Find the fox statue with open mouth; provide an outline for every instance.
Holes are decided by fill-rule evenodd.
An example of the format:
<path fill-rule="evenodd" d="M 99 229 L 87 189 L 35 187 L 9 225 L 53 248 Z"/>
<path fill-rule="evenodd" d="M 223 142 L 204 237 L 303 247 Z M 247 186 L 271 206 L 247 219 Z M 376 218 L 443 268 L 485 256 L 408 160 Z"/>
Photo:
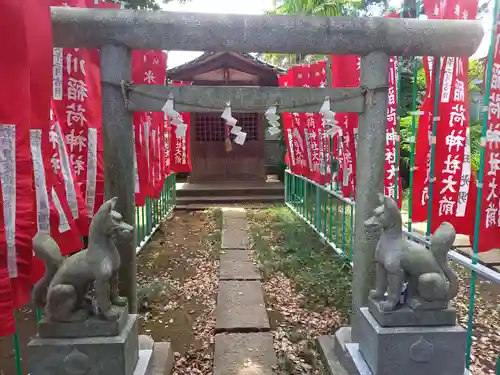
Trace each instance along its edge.
<path fill-rule="evenodd" d="M 407 302 L 409 307 L 414 310 L 440 310 L 448 308 L 449 302 L 457 295 L 458 289 L 457 277 L 447 263 L 447 253 L 454 243 L 456 235 L 454 227 L 448 223 L 442 223 L 431 237 L 429 250 L 423 245 L 404 239 L 401 214 L 395 201 L 379 193 L 380 205 L 375 209 L 372 217 L 365 221 L 364 225 L 366 229 L 379 228 L 383 231 L 375 251 L 376 271 L 376 288 L 369 293 L 372 299 L 379 302 L 380 310 L 385 311 L 392 311 L 398 307 L 403 286 L 407 281 Z"/>
<path fill-rule="evenodd" d="M 129 236 L 133 234 L 134 227 L 124 222 L 121 214 L 114 210 L 117 201 L 116 197 L 104 203 L 92 219 L 90 226 L 88 248 L 66 258 L 62 256 L 58 245 L 48 233 L 38 232 L 33 239 L 34 254 L 45 264 L 45 276 L 33 287 L 32 298 L 36 306 L 44 311 L 49 320 L 60 322 L 69 322 L 84 321 L 92 314 L 94 309 L 89 294 L 91 287 L 95 285 L 95 296 L 100 316 L 107 320 L 117 319 L 117 314 L 111 305 L 126 306 L 128 300 L 118 295 L 118 287 L 117 272 L 120 266 L 120 256 L 114 242 L 114 236 Z"/>

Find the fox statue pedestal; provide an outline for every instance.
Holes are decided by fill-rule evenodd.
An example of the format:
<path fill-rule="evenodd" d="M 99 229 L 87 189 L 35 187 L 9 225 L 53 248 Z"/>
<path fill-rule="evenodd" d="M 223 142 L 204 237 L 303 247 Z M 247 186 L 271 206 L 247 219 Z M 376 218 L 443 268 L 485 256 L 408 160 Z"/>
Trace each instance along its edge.
<path fill-rule="evenodd" d="M 450 301 L 456 296 L 458 289 L 458 279 L 447 263 L 447 254 L 455 239 L 455 230 L 450 223 L 442 223 L 431 237 L 429 249 L 424 246 L 404 239 L 401 215 L 395 200 L 379 195 L 380 205 L 375 210 L 373 216 L 364 223 L 367 229 L 380 228 L 382 232 L 375 251 L 376 275 L 376 284 L 369 297 L 367 306 L 360 309 L 356 329 L 357 343 L 350 342 L 349 331 L 345 328 L 338 331 L 334 338 L 322 337 L 318 340 L 323 358 L 327 360 L 327 367 L 336 360 L 329 360 L 335 357 L 351 375 L 464 375 L 465 369 L 466 331 L 456 323 L 456 312 L 450 305 Z M 330 371 L 336 375 L 341 373 Z"/>
<path fill-rule="evenodd" d="M 360 343 L 346 343 L 347 356 L 352 362 L 360 375 L 458 375 L 463 375 L 465 366 L 466 332 L 463 328 L 457 325 L 447 326 L 414 326 L 382 327 L 367 308 L 362 308 L 360 324 Z"/>
<path fill-rule="evenodd" d="M 139 358 L 138 324 L 136 315 L 129 315 L 126 309 L 123 309 L 116 322 L 105 321 L 97 317 L 93 317 L 81 322 L 50 322 L 42 320 L 40 324 L 39 335 L 28 344 L 29 372 L 34 375 L 134 375 L 134 371 Z M 103 333 L 99 334 L 98 328 L 103 328 Z M 51 327 L 54 334 L 49 333 Z M 117 334 L 113 334 L 114 330 L 118 330 Z"/>
<path fill-rule="evenodd" d="M 169 343 L 155 343 L 146 336 L 138 336 L 137 315 L 128 313 L 127 300 L 119 296 L 117 273 L 120 266 L 120 255 L 114 243 L 116 237 L 133 236 L 133 227 L 122 220 L 122 216 L 114 210 L 116 197 L 103 204 L 92 219 L 90 226 L 88 248 L 66 258 L 62 257 L 58 244 L 46 233 L 40 232 L 33 238 L 33 249 L 35 254 L 45 265 L 45 276 L 34 286 L 32 298 L 35 306 L 45 312 L 38 328 L 38 336 L 28 344 L 28 367 L 31 375 L 157 375 L 170 373 L 173 365 L 173 354 Z"/>

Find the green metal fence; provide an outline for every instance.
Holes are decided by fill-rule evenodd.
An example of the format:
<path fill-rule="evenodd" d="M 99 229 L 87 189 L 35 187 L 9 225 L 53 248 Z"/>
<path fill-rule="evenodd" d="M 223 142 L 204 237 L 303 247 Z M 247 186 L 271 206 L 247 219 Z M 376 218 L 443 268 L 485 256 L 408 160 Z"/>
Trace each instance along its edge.
<path fill-rule="evenodd" d="M 145 206 L 140 207 L 136 207 L 136 226 L 137 244 L 136 253 L 140 252 L 152 237 L 163 221 L 169 217 L 175 208 L 176 198 L 176 176 L 172 172 L 165 180 L 164 186 L 158 199 L 153 199 L 147 198 Z M 23 373 L 22 358 L 22 351 L 18 329 L 19 322 L 16 318 L 16 332 L 13 336 L 14 355 L 16 375 L 21 375 L 26 374 L 26 368 Z M 41 317 L 41 311 L 36 312 L 37 322 Z M 1 368 L 0 375 L 7 375 Z"/>
<path fill-rule="evenodd" d="M 296 175 L 287 170 L 285 176 L 285 204 L 295 213 L 299 216 L 340 256 L 346 258 L 352 262 L 352 254 L 355 249 L 353 242 L 355 205 L 355 201 L 344 197 L 339 193 L 328 186 L 324 186 L 301 176 Z M 452 249 L 449 254 L 449 258 L 455 261 L 470 271 L 470 282 L 474 286 L 470 287 L 468 316 L 467 323 L 468 339 L 467 354 L 467 366 L 470 367 L 471 349 L 473 341 L 474 313 L 477 276 L 496 284 L 500 284 L 500 273 L 478 263 L 476 259 L 467 257 Z M 417 233 L 404 230 L 405 234 L 409 239 L 429 247 L 429 240 Z M 500 375 L 500 370 L 497 364 L 497 375 Z"/>
<path fill-rule="evenodd" d="M 166 177 L 166 180 L 159 199 L 153 199 L 147 198 L 145 206 L 140 207 L 136 207 L 136 216 L 137 254 L 142 249 L 159 227 L 162 221 L 166 219 L 172 212 L 175 207 L 176 197 L 176 175 L 173 173 Z"/>

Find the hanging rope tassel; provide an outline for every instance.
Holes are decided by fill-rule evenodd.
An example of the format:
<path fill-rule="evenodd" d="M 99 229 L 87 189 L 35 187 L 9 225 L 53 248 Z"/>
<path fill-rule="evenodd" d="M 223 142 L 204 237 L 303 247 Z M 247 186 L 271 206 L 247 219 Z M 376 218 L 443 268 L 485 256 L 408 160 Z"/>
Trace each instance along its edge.
<path fill-rule="evenodd" d="M 232 150 L 232 144 L 230 136 L 230 131 L 229 126 L 227 123 L 225 127 L 226 133 L 225 144 L 225 148 L 226 152 L 231 152 Z"/>

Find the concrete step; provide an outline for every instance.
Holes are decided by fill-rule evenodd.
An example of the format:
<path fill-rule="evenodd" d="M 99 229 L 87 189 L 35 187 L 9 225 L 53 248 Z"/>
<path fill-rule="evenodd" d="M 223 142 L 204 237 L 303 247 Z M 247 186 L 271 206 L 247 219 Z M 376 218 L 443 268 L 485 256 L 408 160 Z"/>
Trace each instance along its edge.
<path fill-rule="evenodd" d="M 276 203 L 284 201 L 284 194 L 277 194 L 275 195 L 252 195 L 230 196 L 223 196 L 219 195 L 209 196 L 197 196 L 181 197 L 177 196 L 176 203 L 179 206 L 197 204 L 214 204 L 243 203 Z"/>
<path fill-rule="evenodd" d="M 209 195 L 230 196 L 252 196 L 275 195 L 280 195 L 284 193 L 284 186 L 279 182 L 269 182 L 265 183 L 259 184 L 235 183 L 208 184 L 177 183 L 176 187 L 177 197 L 196 197 Z"/>
<path fill-rule="evenodd" d="M 220 208 L 222 206 L 233 206 L 240 205 L 242 202 L 228 203 L 224 204 L 223 202 L 219 203 L 205 203 L 181 204 L 177 204 L 175 208 L 176 211 L 200 211 L 208 209 L 216 208 Z M 248 209 L 253 207 L 257 208 L 261 206 L 261 204 L 266 203 L 273 203 L 271 202 L 243 202 Z"/>

